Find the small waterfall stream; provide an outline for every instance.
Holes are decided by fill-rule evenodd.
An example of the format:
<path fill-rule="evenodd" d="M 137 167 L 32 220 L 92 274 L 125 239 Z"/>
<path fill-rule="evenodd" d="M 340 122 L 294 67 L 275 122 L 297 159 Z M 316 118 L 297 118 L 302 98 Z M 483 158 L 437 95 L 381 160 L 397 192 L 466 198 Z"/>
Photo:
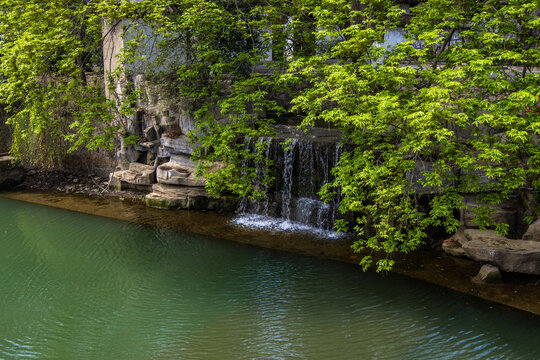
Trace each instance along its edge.
<path fill-rule="evenodd" d="M 335 220 L 338 216 L 339 200 L 339 194 L 329 203 L 321 202 L 318 192 L 322 186 L 332 180 L 331 169 L 337 164 L 341 151 L 341 136 L 336 130 L 318 129 L 305 133 L 288 126 L 277 127 L 279 135 L 275 138 L 245 139 L 245 147 L 250 151 L 256 151 L 256 145 L 265 142 L 264 156 L 273 162 L 273 166 L 269 169 L 263 168 L 266 165 L 245 162 L 243 166 L 254 166 L 259 177 L 255 182 L 255 186 L 266 192 L 266 198 L 261 200 L 249 201 L 245 198 L 241 203 L 239 210 L 240 216 L 234 221 L 239 225 L 290 231 L 296 230 L 322 232 L 326 235 L 332 235 Z M 268 169 L 276 181 L 270 186 L 263 184 L 262 176 Z"/>

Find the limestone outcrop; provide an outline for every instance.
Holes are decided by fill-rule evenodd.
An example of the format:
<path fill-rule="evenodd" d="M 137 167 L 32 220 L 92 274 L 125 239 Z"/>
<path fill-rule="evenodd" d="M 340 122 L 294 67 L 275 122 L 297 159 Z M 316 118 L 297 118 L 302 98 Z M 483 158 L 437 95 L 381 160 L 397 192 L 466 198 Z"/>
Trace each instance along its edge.
<path fill-rule="evenodd" d="M 182 135 L 175 137 L 169 137 L 165 135 L 161 137 L 161 147 L 160 147 L 163 156 L 168 156 L 182 154 L 186 154 L 191 155 L 196 147 L 189 139 L 187 136 L 182 134 Z"/>
<path fill-rule="evenodd" d="M 173 161 L 171 161 L 161 165 L 157 167 L 156 174 L 158 183 L 162 184 L 177 185 L 195 187 L 204 187 L 205 183 L 205 178 L 198 178 L 195 174 L 196 168 L 189 167 Z"/>
<path fill-rule="evenodd" d="M 468 257 L 476 261 L 495 265 L 504 271 L 540 275 L 540 242 L 529 240 L 519 240 L 509 239 L 498 234 L 493 230 L 466 229 L 458 232 L 458 235 L 452 238 L 452 245 L 445 244 L 442 249 L 453 255 L 460 255 Z"/>
<path fill-rule="evenodd" d="M 118 190 L 130 189 L 141 190 L 149 190 L 155 182 L 156 174 L 154 167 L 152 166 L 139 163 L 130 163 L 127 169 L 123 170 L 117 170 L 111 174 L 111 185 Z"/>

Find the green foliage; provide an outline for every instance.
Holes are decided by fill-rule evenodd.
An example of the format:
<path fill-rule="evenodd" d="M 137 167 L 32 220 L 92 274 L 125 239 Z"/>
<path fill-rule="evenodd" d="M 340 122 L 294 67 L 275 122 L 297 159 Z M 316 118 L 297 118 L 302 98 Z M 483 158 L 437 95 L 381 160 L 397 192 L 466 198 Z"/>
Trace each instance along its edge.
<path fill-rule="evenodd" d="M 309 127 L 322 122 L 338 127 L 355 147 L 353 151 L 344 154 L 333 172 L 336 181 L 321 188 L 322 199 L 330 200 L 336 188 L 343 194 L 340 211 L 358 214 L 355 223 L 336 222 L 338 231 L 353 230 L 360 236 L 353 249 L 363 253 L 367 250 L 388 255 L 375 262 L 369 255 L 362 260 L 362 266 L 386 270 L 393 265 L 392 254 L 412 251 L 425 241 L 428 227 L 439 226 L 452 233 L 460 225 L 454 214 L 465 207 L 463 194 L 478 194 L 477 222 L 483 227 L 494 226 L 501 234 L 508 231 L 508 225 L 493 223 L 488 205 L 510 198 L 521 186 L 537 186 L 540 170 L 538 98 L 540 94 L 538 75 L 533 71 L 539 64 L 537 3 L 529 0 L 499 1 L 429 0 L 413 9 L 414 16 L 405 29 L 406 40 L 393 47 L 383 46 L 386 33 L 402 23 L 403 11 L 395 2 L 388 0 L 268 2 L 250 1 L 186 1 L 144 2 L 145 20 L 161 38 L 163 64 L 167 62 L 176 74 L 171 87 L 199 119 L 199 130 L 190 136 L 201 145 L 197 155 L 204 159 L 201 174 L 216 160 L 224 163 L 220 169 L 206 174 L 211 193 L 230 192 L 243 196 L 258 197 L 264 195 L 252 185 L 256 169 L 246 166 L 255 161 L 264 161 L 262 144 L 254 153 L 246 150 L 244 140 L 272 135 L 271 125 L 283 112 L 294 111 L 303 116 L 302 127 Z M 290 99 L 291 103 L 275 101 L 284 95 Z M 264 61 L 263 71 L 255 70 Z"/>
<path fill-rule="evenodd" d="M 296 110 L 306 113 L 303 126 L 312 126 L 318 119 L 336 125 L 356 144 L 355 150 L 343 156 L 334 172 L 336 178 L 333 184 L 322 189 L 322 198 L 330 198 L 333 188 L 340 188 L 344 197 L 340 210 L 361 214 L 351 227 L 361 236 L 353 248 L 359 251 L 367 249 L 389 254 L 414 250 L 425 239 L 427 226 L 444 226 L 449 233 L 455 231 L 460 224 L 453 214 L 464 206 L 461 193 L 478 193 L 480 202 L 495 204 L 510 197 L 519 188 L 538 178 L 537 158 L 540 152 L 537 142 L 539 117 L 526 109 L 536 109 L 540 92 L 538 76 L 533 70 L 539 65 L 537 8 L 532 1 L 488 2 L 432 0 L 414 8 L 415 15 L 407 29 L 407 40 L 390 49 L 383 49 L 379 44 L 388 28 L 395 26 L 399 9 L 390 1 L 361 1 L 363 8 L 353 14 L 363 20 L 342 29 L 320 30 L 320 36 L 340 36 L 346 39 L 322 55 L 294 61 L 284 79 L 309 82 L 310 86 L 292 100 Z M 476 220 L 483 226 L 493 225 L 486 207 L 481 207 Z M 344 15 L 326 12 L 320 23 L 334 23 Z M 419 198 L 424 193 L 431 199 L 429 208 L 421 208 Z M 392 265 L 385 259 L 376 264 L 379 271 Z M 504 234 L 509 230 L 506 224 L 498 224 L 495 229 Z M 372 261 L 370 257 L 362 261 L 362 266 L 370 266 Z M 420 164 L 428 165 L 418 170 Z"/>
<path fill-rule="evenodd" d="M 368 255 L 360 262 L 364 269 L 374 265 L 380 272 L 392 268 L 394 254 L 411 252 L 426 240 L 428 227 L 442 227 L 451 233 L 460 225 L 454 214 L 464 208 L 464 194 L 478 194 L 477 221 L 482 227 L 493 226 L 502 234 L 509 230 L 506 224 L 493 224 L 489 207 L 513 196 L 521 187 L 540 189 L 540 124 L 538 67 L 540 63 L 538 45 L 539 31 L 537 0 L 486 1 L 460 0 L 428 0 L 412 9 L 414 15 L 403 31 L 406 40 L 393 47 L 385 46 L 385 35 L 403 22 L 403 10 L 392 0 L 302 0 L 293 2 L 249 0 L 148 0 L 137 2 L 54 0 L 50 2 L 0 0 L 1 100 L 9 106 L 16 135 L 13 152 L 24 153 L 36 143 L 64 141 L 68 144 L 49 147 L 54 152 L 66 146 L 108 146 L 114 133 L 122 129 L 122 119 L 130 116 L 134 94 L 108 103 L 99 92 L 99 81 L 85 80 L 87 69 L 100 63 L 101 18 L 125 20 L 126 45 L 122 57 L 124 75 L 143 69 L 147 76 L 166 87 L 198 120 L 199 128 L 189 136 L 200 145 L 196 156 L 201 158 L 199 173 L 206 176 L 211 194 L 228 192 L 253 198 L 265 196 L 252 180 L 258 175 L 251 163 L 264 161 L 264 138 L 273 135 L 272 124 L 279 121 L 282 114 L 294 112 L 302 116 L 305 129 L 321 122 L 340 129 L 355 149 L 344 154 L 333 172 L 335 180 L 321 189 L 320 196 L 329 201 L 338 188 L 342 195 L 340 212 L 357 214 L 355 222 L 337 221 L 337 231 L 353 230 L 359 235 L 353 249 Z M 255 153 L 245 146 L 246 138 L 256 143 Z M 147 50 L 155 45 L 160 50 L 152 59 Z M 117 111 L 113 120 L 106 108 Z M 267 173 L 265 184 L 273 181 Z"/>
<path fill-rule="evenodd" d="M 106 5 L 107 1 L 58 0 L 46 1 L 0 0 L 0 102 L 10 114 L 8 122 L 12 127 L 14 136 L 11 153 L 25 163 L 49 167 L 60 163 L 67 152 L 85 146 L 89 149 L 111 148 L 114 134 L 119 129 L 113 120 L 111 111 L 115 104 L 106 100 L 104 90 L 101 46 L 102 42 L 102 19 L 97 9 Z"/>

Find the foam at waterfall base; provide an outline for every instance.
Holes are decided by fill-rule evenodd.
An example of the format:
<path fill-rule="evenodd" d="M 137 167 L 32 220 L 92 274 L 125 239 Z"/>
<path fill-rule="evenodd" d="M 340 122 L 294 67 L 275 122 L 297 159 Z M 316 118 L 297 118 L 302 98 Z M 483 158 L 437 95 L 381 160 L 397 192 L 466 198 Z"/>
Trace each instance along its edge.
<path fill-rule="evenodd" d="M 321 229 L 301 223 L 280 218 L 273 218 L 260 215 L 242 213 L 232 220 L 233 224 L 244 227 L 255 229 L 289 232 L 306 232 L 320 236 L 330 238 L 339 238 L 343 236 L 343 234 L 334 231 Z"/>

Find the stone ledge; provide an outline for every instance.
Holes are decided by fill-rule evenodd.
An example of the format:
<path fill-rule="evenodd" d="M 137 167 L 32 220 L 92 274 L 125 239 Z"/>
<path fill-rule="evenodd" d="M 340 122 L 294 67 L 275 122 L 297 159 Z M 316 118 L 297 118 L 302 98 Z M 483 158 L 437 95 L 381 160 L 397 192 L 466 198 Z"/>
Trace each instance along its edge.
<path fill-rule="evenodd" d="M 130 163 L 128 170 L 122 170 L 116 171 L 111 174 L 111 178 L 115 178 L 121 182 L 136 185 L 151 186 L 155 181 L 155 170 L 153 166 L 137 163 Z"/>
<path fill-rule="evenodd" d="M 158 166 L 156 172 L 157 182 L 162 184 L 177 185 L 193 187 L 204 187 L 205 183 L 205 179 L 202 177 L 198 178 L 195 174 L 195 168 L 190 167 L 171 161 Z"/>
<path fill-rule="evenodd" d="M 228 197 L 212 198 L 204 189 L 196 187 L 178 186 L 163 184 L 154 184 L 152 188 L 153 192 L 145 196 L 146 206 L 161 209 L 176 209 L 199 210 L 234 211 L 238 202 L 235 197 Z"/>

